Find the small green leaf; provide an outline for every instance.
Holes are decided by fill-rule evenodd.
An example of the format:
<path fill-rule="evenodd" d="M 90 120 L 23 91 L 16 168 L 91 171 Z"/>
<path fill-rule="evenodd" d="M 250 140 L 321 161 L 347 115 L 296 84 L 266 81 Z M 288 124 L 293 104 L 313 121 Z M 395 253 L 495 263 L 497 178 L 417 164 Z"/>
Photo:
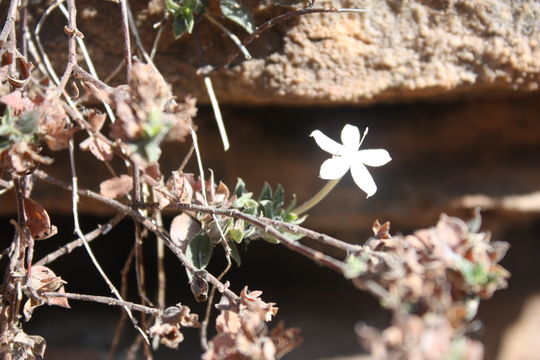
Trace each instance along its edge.
<path fill-rule="evenodd" d="M 237 247 L 235 243 L 234 242 L 229 240 L 228 243 L 229 246 L 231 250 L 231 256 L 232 258 L 236 263 L 239 268 L 241 265 L 241 258 Z"/>
<path fill-rule="evenodd" d="M 284 189 L 281 184 L 278 184 L 273 196 L 273 203 L 274 209 L 278 209 L 282 207 L 284 204 Z"/>
<path fill-rule="evenodd" d="M 187 16 L 183 13 L 179 13 L 181 14 L 176 15 L 173 22 L 173 33 L 176 39 L 180 38 L 185 32 L 191 33 L 193 29 L 194 23 L 193 13 L 190 13 L 191 16 Z"/>
<path fill-rule="evenodd" d="M 348 256 L 345 261 L 344 276 L 349 279 L 355 278 L 359 276 L 364 273 L 367 269 L 367 258 L 363 256 L 358 257 L 352 256 Z"/>
<path fill-rule="evenodd" d="M 168 11 L 174 14 L 175 14 L 182 9 L 181 8 L 180 5 L 171 0 L 165 0 L 165 5 Z"/>
<path fill-rule="evenodd" d="M 258 203 L 260 203 L 263 213 L 263 216 L 267 218 L 271 219 L 274 217 L 274 213 L 273 204 L 271 200 L 262 200 Z"/>
<path fill-rule="evenodd" d="M 159 143 L 153 142 L 149 142 L 148 144 L 144 146 L 144 153 L 147 159 L 151 162 L 155 162 L 159 160 L 161 153 L 161 149 L 159 145 Z"/>
<path fill-rule="evenodd" d="M 294 213 L 285 213 L 283 219 L 284 222 L 293 223 L 298 219 L 298 215 Z"/>
<path fill-rule="evenodd" d="M 270 185 L 266 182 L 265 181 L 263 188 L 259 197 L 259 201 L 264 200 L 271 200 L 272 198 L 272 189 Z"/>
<path fill-rule="evenodd" d="M 223 15 L 227 18 L 231 20 L 244 28 L 248 33 L 252 33 L 255 29 L 255 26 L 251 14 L 248 9 L 243 6 L 239 1 L 235 0 L 220 0 L 220 8 Z"/>
<path fill-rule="evenodd" d="M 187 248 L 186 255 L 198 269 L 204 269 L 208 264 L 212 255 L 213 247 L 210 237 L 206 234 L 198 233 L 192 240 Z"/>
<path fill-rule="evenodd" d="M 28 135 L 33 134 L 37 131 L 39 116 L 37 110 L 30 110 L 23 113 L 15 122 L 15 127 L 21 132 Z"/>
<path fill-rule="evenodd" d="M 266 241 L 273 244 L 278 244 L 281 242 L 275 238 L 271 236 L 266 234 L 263 234 L 259 237 Z"/>
<path fill-rule="evenodd" d="M 281 233 L 283 237 L 290 241 L 296 241 L 304 237 L 304 235 L 300 234 L 298 234 L 286 231 L 282 231 Z"/>
<path fill-rule="evenodd" d="M 230 228 L 227 233 L 228 237 L 237 243 L 241 243 L 244 237 L 244 233 L 242 229 Z"/>
<path fill-rule="evenodd" d="M 239 198 L 240 198 L 247 192 L 245 182 L 240 178 L 238 178 L 237 181 L 234 191 L 234 195 L 235 195 Z"/>
<path fill-rule="evenodd" d="M 0 151 L 2 151 L 10 147 L 11 143 L 10 138 L 5 136 L 0 136 Z"/>
<path fill-rule="evenodd" d="M 13 122 L 13 117 L 11 109 L 9 106 L 6 106 L 4 113 L 4 115 L 1 119 L 1 124 L 4 125 L 11 125 Z"/>

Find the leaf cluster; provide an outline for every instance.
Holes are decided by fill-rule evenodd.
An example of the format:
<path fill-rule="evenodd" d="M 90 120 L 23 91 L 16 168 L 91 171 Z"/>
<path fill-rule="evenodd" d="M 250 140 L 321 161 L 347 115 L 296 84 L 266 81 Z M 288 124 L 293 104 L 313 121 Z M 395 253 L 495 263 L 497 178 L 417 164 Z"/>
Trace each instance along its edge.
<path fill-rule="evenodd" d="M 252 33 L 256 28 L 254 24 L 252 15 L 248 8 L 243 5 L 241 1 L 235 0 L 216 0 L 212 1 L 204 0 L 166 0 L 165 5 L 168 12 L 173 15 L 173 32 L 176 39 L 186 33 L 191 34 L 197 21 L 206 13 L 216 12 L 221 16 L 236 23 L 249 33 Z"/>

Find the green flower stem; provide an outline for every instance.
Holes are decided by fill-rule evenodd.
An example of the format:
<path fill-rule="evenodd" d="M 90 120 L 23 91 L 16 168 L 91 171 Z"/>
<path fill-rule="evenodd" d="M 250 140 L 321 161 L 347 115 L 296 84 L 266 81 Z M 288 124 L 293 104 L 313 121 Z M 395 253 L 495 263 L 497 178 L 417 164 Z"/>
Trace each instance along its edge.
<path fill-rule="evenodd" d="M 330 180 L 311 198 L 305 202 L 301 205 L 292 210 L 292 214 L 293 213 L 300 215 L 311 209 L 327 196 L 330 192 L 339 182 L 342 178 L 337 178 L 339 179 Z"/>

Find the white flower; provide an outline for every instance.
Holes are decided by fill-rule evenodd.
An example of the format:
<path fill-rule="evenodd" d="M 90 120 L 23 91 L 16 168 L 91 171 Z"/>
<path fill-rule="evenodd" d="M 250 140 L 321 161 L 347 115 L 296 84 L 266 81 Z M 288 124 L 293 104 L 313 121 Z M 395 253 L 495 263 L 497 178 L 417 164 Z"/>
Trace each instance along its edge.
<path fill-rule="evenodd" d="M 318 130 L 313 131 L 310 136 L 314 137 L 317 144 L 325 151 L 333 155 L 333 157 L 327 160 L 321 165 L 320 172 L 320 177 L 328 180 L 341 178 L 350 169 L 354 182 L 370 197 L 376 192 L 377 187 L 372 177 L 368 171 L 365 165 L 375 167 L 384 165 L 391 160 L 389 153 L 383 149 L 374 149 L 358 150 L 368 131 L 368 127 L 361 138 L 359 130 L 356 126 L 346 124 L 342 130 L 341 135 L 342 145 L 336 142 Z"/>

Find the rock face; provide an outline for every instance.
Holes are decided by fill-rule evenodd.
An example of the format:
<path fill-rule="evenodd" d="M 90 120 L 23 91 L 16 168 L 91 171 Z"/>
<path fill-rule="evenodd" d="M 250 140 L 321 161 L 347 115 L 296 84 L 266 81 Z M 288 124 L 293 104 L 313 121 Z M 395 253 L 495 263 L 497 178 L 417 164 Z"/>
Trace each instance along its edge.
<path fill-rule="evenodd" d="M 319 0 L 314 3 L 317 8 L 365 8 L 373 11 L 365 13 L 343 13 L 311 14 L 284 21 L 265 32 L 247 47 L 254 58 L 246 62 L 239 56 L 230 68 L 213 72 L 214 87 L 221 103 L 288 105 L 306 105 L 371 104 L 380 102 L 407 101 L 414 99 L 485 96 L 517 90 L 524 92 L 538 91 L 540 80 L 540 3 L 536 0 L 384 0 L 341 0 L 327 1 Z M 180 40 L 173 40 L 170 24 L 165 24 L 155 61 L 167 80 L 172 81 L 177 95 L 192 94 L 204 102 L 208 98 L 202 80 L 195 71 L 204 65 L 220 66 L 237 49 L 230 39 L 205 19 L 197 24 L 197 36 L 184 35 Z M 118 6 L 113 3 L 80 0 L 79 5 L 79 28 L 84 33 L 100 77 L 105 78 L 122 59 L 121 32 Z M 131 2 L 144 46 L 150 51 L 157 31 L 151 26 L 162 19 L 163 9 L 160 1 L 139 0 Z M 52 15 L 55 30 L 44 30 L 43 40 L 50 53 L 63 54 L 56 47 L 65 45 L 65 36 L 61 31 L 66 19 Z M 291 9 L 245 0 L 252 8 L 259 24 Z M 242 39 L 248 35 L 238 25 L 220 20 Z M 53 58 L 65 67 L 65 58 Z M 195 42 L 201 44 L 197 52 Z M 126 80 L 118 77 L 119 82 Z"/>
<path fill-rule="evenodd" d="M 245 62 L 214 77 L 220 101 L 259 104 L 363 104 L 384 101 L 397 101 L 438 96 L 461 96 L 472 93 L 479 95 L 488 92 L 518 89 L 524 91 L 537 90 L 540 77 L 540 6 L 539 1 L 461 0 L 388 0 L 384 1 L 352 1 L 316 2 L 322 6 L 361 7 L 374 11 L 363 14 L 323 14 L 307 15 L 298 19 L 298 23 L 284 32 L 283 46 L 265 57 Z"/>

